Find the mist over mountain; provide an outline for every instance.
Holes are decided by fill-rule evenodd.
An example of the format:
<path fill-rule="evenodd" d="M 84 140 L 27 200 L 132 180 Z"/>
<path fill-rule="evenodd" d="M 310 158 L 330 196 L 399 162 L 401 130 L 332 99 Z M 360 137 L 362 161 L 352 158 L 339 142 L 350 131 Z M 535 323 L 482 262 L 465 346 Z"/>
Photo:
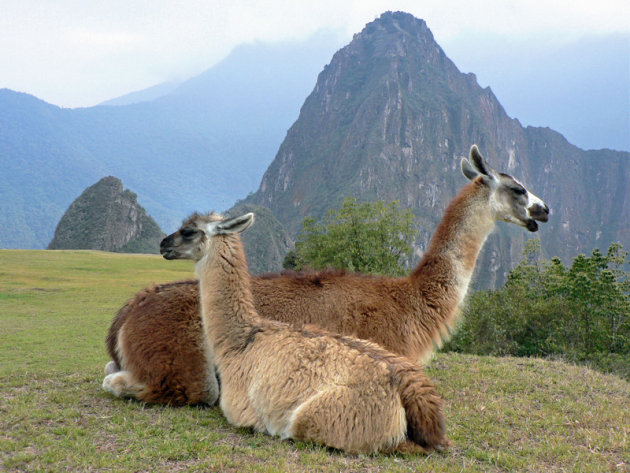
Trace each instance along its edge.
<path fill-rule="evenodd" d="M 540 230 L 543 249 L 548 255 L 557 255 L 567 260 L 580 252 L 590 252 L 595 245 L 605 248 L 614 240 L 630 247 L 630 152 L 584 151 L 570 144 L 562 135 L 548 128 L 523 127 L 518 120 L 509 117 L 491 90 L 478 85 L 475 74 L 462 74 L 435 41 L 425 22 L 405 13 L 388 12 L 364 28 L 350 44 L 339 51 L 320 74 L 316 85 L 264 176 L 258 191 L 246 200 L 251 203 L 267 206 L 292 235 L 297 234 L 304 216 L 321 217 L 328 209 L 338 206 L 345 196 L 354 196 L 364 200 L 399 200 L 403 206 L 415 210 L 419 232 L 413 264 L 419 259 L 449 202 L 466 182 L 459 169 L 460 158 L 467 155 L 470 145 L 476 142 L 494 168 L 514 175 L 548 203 L 552 210 L 551 221 Z M 479 262 L 481 285 L 495 286 L 520 258 L 527 231 L 501 223 L 489 240 Z"/>
<path fill-rule="evenodd" d="M 116 106 L 129 105 L 144 102 L 149 102 L 167 95 L 177 88 L 182 82 L 164 82 L 145 89 L 135 91 L 116 98 L 110 99 L 97 105 L 109 105 Z"/>
<path fill-rule="evenodd" d="M 490 87 L 509 115 L 518 118 L 523 125 L 549 127 L 558 131 L 570 142 L 583 149 L 610 149 L 630 151 L 630 33 L 618 33 L 601 36 L 594 35 L 582 37 L 578 40 L 564 43 L 543 38 L 500 38 L 486 35 L 481 31 L 467 40 L 458 42 L 458 47 L 445 48 L 446 54 L 465 72 L 475 72 L 481 85 Z"/>
<path fill-rule="evenodd" d="M 0 91 L 0 160 L 3 170 L 0 174 L 0 248 L 43 248 L 50 242 L 57 223 L 68 206 L 81 191 L 105 175 L 116 175 L 138 194 L 139 201 L 166 231 L 176 228 L 184 217 L 193 211 L 209 209 L 223 210 L 256 189 L 263 173 L 273 158 L 288 128 L 296 118 L 304 98 L 312 89 L 316 76 L 336 48 L 336 37 L 323 34 L 304 42 L 245 45 L 237 48 L 224 60 L 200 75 L 182 83 L 168 94 L 150 101 L 118 106 L 100 106 L 77 109 L 63 109 L 28 95 L 4 89 Z"/>

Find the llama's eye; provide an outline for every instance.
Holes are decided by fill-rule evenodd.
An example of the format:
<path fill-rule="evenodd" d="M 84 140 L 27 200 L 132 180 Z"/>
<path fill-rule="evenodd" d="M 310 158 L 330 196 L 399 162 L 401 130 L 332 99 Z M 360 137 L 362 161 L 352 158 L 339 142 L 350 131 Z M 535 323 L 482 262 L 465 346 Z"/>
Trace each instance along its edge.
<path fill-rule="evenodd" d="M 196 231 L 194 229 L 186 228 L 180 231 L 181 236 L 185 238 L 192 238 L 196 233 Z"/>
<path fill-rule="evenodd" d="M 518 188 L 514 187 L 516 188 L 512 188 L 512 191 L 517 195 L 525 195 L 527 191 L 523 188 L 519 187 Z"/>

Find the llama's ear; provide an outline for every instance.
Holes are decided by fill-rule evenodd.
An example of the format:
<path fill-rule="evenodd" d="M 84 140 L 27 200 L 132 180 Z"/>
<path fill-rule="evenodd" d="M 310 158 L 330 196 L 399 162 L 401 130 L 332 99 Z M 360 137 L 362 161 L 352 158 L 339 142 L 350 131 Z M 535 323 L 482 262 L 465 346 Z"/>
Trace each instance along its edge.
<path fill-rule="evenodd" d="M 230 218 L 226 219 L 218 223 L 215 230 L 217 234 L 225 234 L 238 233 L 242 232 L 248 228 L 254 221 L 254 213 L 251 212 L 238 217 Z"/>
<path fill-rule="evenodd" d="M 474 180 L 479 174 L 473 167 L 470 163 L 466 158 L 462 158 L 461 161 L 461 169 L 466 178 L 470 180 Z"/>
<path fill-rule="evenodd" d="M 470 161 L 475 168 L 479 173 L 487 176 L 491 176 L 491 168 L 487 164 L 483 156 L 476 145 L 472 145 L 470 152 Z"/>
<path fill-rule="evenodd" d="M 491 166 L 488 165 L 483 156 L 476 145 L 472 145 L 470 152 L 470 160 L 462 159 L 462 171 L 467 178 L 471 180 L 475 179 L 478 176 L 482 176 L 484 181 L 488 184 L 492 181 L 497 181 L 496 173 Z"/>

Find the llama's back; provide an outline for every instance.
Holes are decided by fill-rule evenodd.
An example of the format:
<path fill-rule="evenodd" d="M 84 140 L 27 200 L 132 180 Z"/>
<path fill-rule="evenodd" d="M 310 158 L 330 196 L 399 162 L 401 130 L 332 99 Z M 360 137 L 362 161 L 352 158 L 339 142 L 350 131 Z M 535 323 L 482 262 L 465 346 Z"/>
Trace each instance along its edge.
<path fill-rule="evenodd" d="M 257 312 L 264 318 L 288 323 L 297 328 L 312 324 L 338 334 L 343 328 L 343 322 L 348 300 L 335 282 L 337 278 L 337 272 L 333 273 L 324 272 L 316 273 L 302 273 L 285 272 L 278 274 L 251 277 L 251 287 Z"/>
<path fill-rule="evenodd" d="M 140 291 L 121 308 L 111 324 L 107 341 L 108 352 L 119 368 L 129 370 L 135 380 L 146 385 L 152 393 L 142 401 L 179 405 L 202 402 L 206 391 L 216 385 L 212 367 L 208 365 L 200 314 L 199 283 L 195 279 L 153 286 Z M 401 309 L 409 300 L 405 279 L 380 278 L 336 271 L 299 274 L 290 272 L 277 275 L 252 277 L 251 286 L 257 311 L 266 319 L 277 320 L 299 327 L 311 324 L 331 332 L 344 334 L 375 341 L 393 352 L 416 359 L 420 351 L 410 323 L 409 310 Z"/>
<path fill-rule="evenodd" d="M 107 340 L 109 354 L 122 370 L 130 372 L 138 382 L 145 385 L 146 389 L 141 400 L 145 401 L 181 405 L 215 401 L 217 393 L 209 392 L 216 383 L 212 363 L 208 361 L 199 309 L 198 281 L 188 280 L 149 287 L 139 292 L 120 309 L 111 325 Z"/>
<path fill-rule="evenodd" d="M 288 273 L 265 277 L 253 277 L 251 282 L 256 308 L 262 317 L 280 321 L 299 327 L 310 324 L 330 332 L 373 341 L 389 350 L 416 360 L 425 351 L 423 345 L 410 336 L 409 325 L 413 318 L 414 306 L 414 291 L 407 278 L 387 278 L 336 271 L 323 271 L 315 273 Z M 432 350 L 432 342 L 423 342 L 428 345 Z"/>

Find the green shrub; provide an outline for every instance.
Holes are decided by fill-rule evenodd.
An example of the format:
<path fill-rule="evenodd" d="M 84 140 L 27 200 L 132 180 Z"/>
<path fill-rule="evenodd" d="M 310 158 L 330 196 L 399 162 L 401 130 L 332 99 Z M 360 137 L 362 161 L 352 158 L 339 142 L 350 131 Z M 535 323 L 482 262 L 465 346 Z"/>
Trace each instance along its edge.
<path fill-rule="evenodd" d="M 606 372 L 613 372 L 630 379 L 630 281 L 624 267 L 628 255 L 617 242 L 611 245 L 605 256 L 596 248 L 590 256 L 578 255 L 570 267 L 565 267 L 557 257 L 548 261 L 540 259 L 540 245 L 538 240 L 530 240 L 525 250 L 523 260 L 509 275 L 504 287 L 496 291 L 480 291 L 470 296 L 456 335 L 446 346 L 446 350 L 486 355 L 541 356 L 561 356 L 572 361 L 585 362 Z"/>

